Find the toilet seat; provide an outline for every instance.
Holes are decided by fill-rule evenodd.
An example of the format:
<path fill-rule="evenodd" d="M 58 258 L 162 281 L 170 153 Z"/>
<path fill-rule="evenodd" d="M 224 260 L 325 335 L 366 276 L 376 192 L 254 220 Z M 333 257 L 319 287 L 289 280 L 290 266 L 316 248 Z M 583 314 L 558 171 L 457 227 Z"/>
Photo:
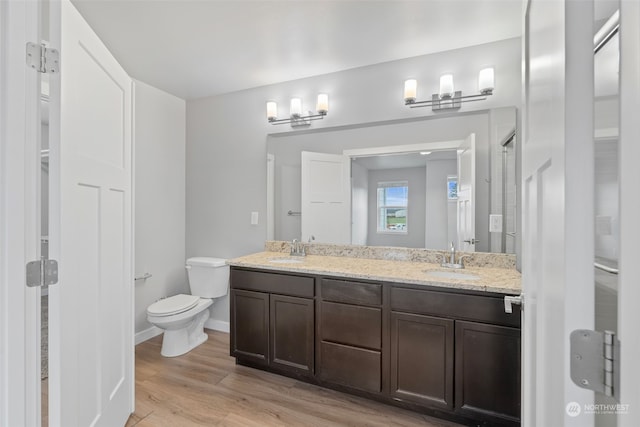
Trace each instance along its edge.
<path fill-rule="evenodd" d="M 150 305 L 147 310 L 147 314 L 151 316 L 156 316 L 160 317 L 165 316 L 170 316 L 184 312 L 189 310 L 197 305 L 200 297 L 193 295 L 179 294 L 174 296 L 158 301 Z"/>

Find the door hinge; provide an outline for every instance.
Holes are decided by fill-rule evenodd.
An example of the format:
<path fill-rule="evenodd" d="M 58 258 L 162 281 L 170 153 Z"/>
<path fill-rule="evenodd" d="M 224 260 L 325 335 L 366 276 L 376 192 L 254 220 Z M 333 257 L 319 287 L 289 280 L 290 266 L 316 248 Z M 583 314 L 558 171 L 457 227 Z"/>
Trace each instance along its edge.
<path fill-rule="evenodd" d="M 59 61 L 60 59 L 58 50 L 46 47 L 44 44 L 38 44 L 30 42 L 26 44 L 26 65 L 41 73 L 59 73 Z"/>
<path fill-rule="evenodd" d="M 43 257 L 41 260 L 28 262 L 26 266 L 26 283 L 27 287 L 34 287 L 57 284 L 58 280 L 58 261 L 47 259 Z"/>
<path fill-rule="evenodd" d="M 619 382 L 619 348 L 620 344 L 614 332 L 608 331 L 603 332 L 588 330 L 574 330 L 570 336 L 570 360 L 571 379 L 576 385 L 619 400 L 619 393 L 617 389 Z"/>

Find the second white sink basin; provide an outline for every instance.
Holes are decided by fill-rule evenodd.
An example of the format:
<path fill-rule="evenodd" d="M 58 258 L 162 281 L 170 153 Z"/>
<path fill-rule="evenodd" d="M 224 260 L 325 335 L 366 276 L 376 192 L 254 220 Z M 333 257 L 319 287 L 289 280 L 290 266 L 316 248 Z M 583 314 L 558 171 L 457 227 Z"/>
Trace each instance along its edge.
<path fill-rule="evenodd" d="M 274 259 L 269 259 L 269 262 L 273 263 L 282 264 L 297 264 L 301 263 L 305 260 L 304 259 L 298 258 L 272 258 Z"/>
<path fill-rule="evenodd" d="M 427 271 L 427 276 L 439 278 L 445 278 L 459 280 L 477 280 L 481 278 L 475 274 L 469 273 L 463 273 L 455 271 L 441 271 L 438 270 L 434 271 Z"/>

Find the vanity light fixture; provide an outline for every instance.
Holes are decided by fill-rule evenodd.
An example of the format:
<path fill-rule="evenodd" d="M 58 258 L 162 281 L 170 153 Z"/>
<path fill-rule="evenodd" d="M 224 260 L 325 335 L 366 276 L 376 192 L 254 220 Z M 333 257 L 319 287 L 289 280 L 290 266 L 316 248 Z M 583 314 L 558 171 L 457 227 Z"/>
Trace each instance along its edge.
<path fill-rule="evenodd" d="M 406 80 L 404 86 L 404 98 L 405 104 L 411 108 L 427 107 L 431 106 L 433 111 L 453 109 L 460 108 L 463 102 L 481 101 L 493 94 L 494 86 L 494 68 L 486 68 L 479 71 L 478 82 L 478 88 L 479 94 L 473 95 L 462 96 L 462 92 L 454 89 L 453 74 L 445 74 L 440 77 L 440 86 L 439 93 L 433 94 L 431 100 L 417 101 L 417 81 L 413 79 Z"/>
<path fill-rule="evenodd" d="M 289 118 L 283 119 L 277 119 L 277 103 L 274 101 L 269 101 L 266 103 L 267 117 L 268 122 L 274 125 L 290 123 L 292 127 L 306 126 L 310 125 L 312 120 L 322 120 L 328 112 L 328 95 L 323 93 L 318 94 L 316 106 L 316 114 L 312 114 L 309 110 L 307 115 L 302 115 L 302 100 L 299 98 L 292 98 L 290 102 L 290 114 Z"/>

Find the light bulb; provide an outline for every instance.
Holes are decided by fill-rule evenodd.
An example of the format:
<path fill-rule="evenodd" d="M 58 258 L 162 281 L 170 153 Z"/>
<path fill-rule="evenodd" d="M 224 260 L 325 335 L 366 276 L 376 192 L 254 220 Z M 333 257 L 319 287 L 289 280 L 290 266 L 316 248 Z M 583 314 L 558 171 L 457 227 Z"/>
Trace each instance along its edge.
<path fill-rule="evenodd" d="M 454 93 L 453 74 L 445 74 L 440 77 L 440 89 L 439 94 L 440 98 L 448 98 L 453 97 Z"/>
<path fill-rule="evenodd" d="M 494 68 L 485 68 L 480 71 L 478 79 L 478 87 L 479 91 L 483 94 L 492 94 L 495 85 L 494 78 Z"/>
<path fill-rule="evenodd" d="M 417 80 L 413 79 L 405 80 L 404 87 L 404 98 L 405 104 L 410 104 L 415 102 L 417 97 Z"/>
<path fill-rule="evenodd" d="M 318 114 L 322 115 L 326 115 L 328 112 L 328 95 L 326 94 L 320 93 L 322 94 L 318 94 L 317 101 L 316 110 Z"/>
<path fill-rule="evenodd" d="M 273 121 L 277 119 L 277 103 L 273 101 L 268 101 L 266 104 L 267 113 L 267 117 L 268 121 Z"/>
<path fill-rule="evenodd" d="M 292 98 L 290 102 L 290 116 L 293 117 L 300 117 L 302 113 L 302 102 L 300 98 Z"/>

